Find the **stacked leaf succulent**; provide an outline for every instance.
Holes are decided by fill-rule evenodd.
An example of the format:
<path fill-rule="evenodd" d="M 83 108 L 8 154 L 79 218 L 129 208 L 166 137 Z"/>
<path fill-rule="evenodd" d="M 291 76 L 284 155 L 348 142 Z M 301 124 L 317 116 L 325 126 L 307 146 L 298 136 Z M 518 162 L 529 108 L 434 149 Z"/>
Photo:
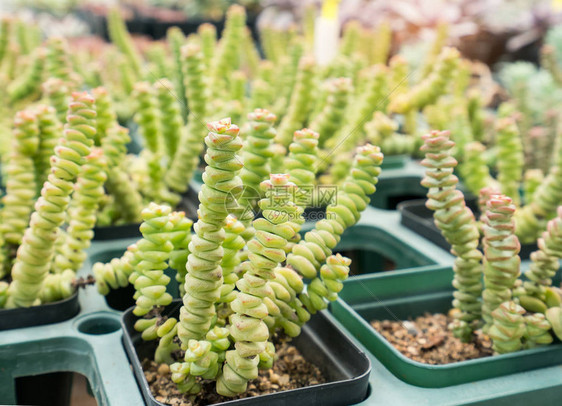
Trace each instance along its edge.
<path fill-rule="evenodd" d="M 450 47 L 438 52 L 443 41 L 436 41 L 429 60 L 417 70 L 411 70 L 403 58 L 392 58 L 387 66 L 391 42 L 389 27 L 383 24 L 377 31 L 364 29 L 355 23 L 346 26 L 341 51 L 328 66 L 319 66 L 310 55 L 309 30 L 305 28 L 302 36 L 296 28 L 286 32 L 265 29 L 262 41 L 266 58 L 261 60 L 245 25 L 246 18 L 244 7 L 232 6 L 227 14 L 225 28 L 219 40 L 214 26 L 202 25 L 195 34 L 186 37 L 177 29 L 169 29 L 165 44 L 152 44 L 144 51 L 129 34 L 118 10 L 111 10 L 108 19 L 109 34 L 113 44 L 94 49 L 91 55 L 58 37 L 16 56 L 24 62 L 30 73 L 8 82 L 8 95 L 13 87 L 18 103 L 25 104 L 41 97 L 56 109 L 59 121 L 64 121 L 64 106 L 70 92 L 82 84 L 106 89 L 98 94 L 100 112 L 95 145 L 103 147 L 103 138 L 115 138 L 114 121 L 131 127 L 131 139 L 137 144 L 139 134 L 144 142 L 144 150 L 135 156 L 120 153 L 119 169 L 110 164 L 107 192 L 100 205 L 98 226 L 140 221 L 139 201 L 144 205 L 151 201 L 175 206 L 202 164 L 206 121 L 230 115 L 242 128 L 252 123 L 243 112 L 262 107 L 275 115 L 276 133 L 269 164 L 277 172 L 285 172 L 295 131 L 309 128 L 319 133 L 316 183 L 341 184 L 349 170 L 354 149 L 369 142 L 379 145 L 385 154 L 414 154 L 421 142 L 417 128 L 421 110 L 434 105 L 453 91 L 460 62 L 458 52 Z M 128 178 L 130 183 L 126 193 L 117 190 L 116 183 L 123 185 Z M 405 123 L 391 132 L 385 125 L 390 121 L 395 128 L 399 123 Z M 380 46 L 374 51 L 368 45 L 374 38 Z M 478 116 L 478 103 L 472 103 L 473 116 Z M 335 160 L 335 149 L 347 159 Z M 243 233 L 246 239 L 252 234 L 250 228 Z M 16 41 L 9 33 L 8 42 Z M 246 227 L 248 220 L 240 219 Z"/>
<path fill-rule="evenodd" d="M 76 271 L 80 268 L 85 258 L 84 251 L 89 245 L 95 220 L 95 214 L 106 176 L 101 150 L 92 150 L 96 131 L 96 120 L 95 99 L 87 93 L 73 93 L 66 120 L 65 129 L 53 150 L 47 179 L 40 190 L 40 195 L 34 206 L 34 213 L 24 212 L 19 214 L 22 227 L 6 227 L 2 229 L 3 239 L 17 248 L 17 252 L 5 251 L 8 246 L 2 246 L 4 253 L 3 273 L 11 277 L 5 306 L 9 308 L 30 306 L 63 298 L 73 293 L 75 288 L 71 285 Z M 33 203 L 36 192 L 35 181 L 44 177 L 45 164 L 44 157 L 45 151 L 41 151 L 41 143 L 50 143 L 58 130 L 54 111 L 42 106 L 37 112 L 38 116 L 29 112 L 18 113 L 15 144 L 12 162 L 27 158 L 29 163 L 20 167 L 21 173 L 27 176 L 27 202 L 19 205 L 18 211 Z M 14 208 L 6 204 L 2 210 L 2 217 L 8 219 Z M 20 178 L 18 173 L 12 173 L 8 182 L 17 186 Z M 26 191 L 10 187 L 13 191 L 6 202 Z M 65 232 L 60 227 L 69 219 L 69 228 Z M 42 152 L 34 162 L 32 153 Z M 21 229 L 23 235 L 14 232 Z"/>
<path fill-rule="evenodd" d="M 499 107 L 496 115 L 494 129 L 488 132 L 495 138 L 495 143 L 487 142 L 487 147 L 481 141 L 471 141 L 464 144 L 462 158 L 459 170 L 468 191 L 477 196 L 482 188 L 491 188 L 509 196 L 520 209 L 515 212 L 516 234 L 522 243 L 534 243 L 545 229 L 547 222 L 556 215 L 556 207 L 562 203 L 559 185 L 561 162 L 560 157 L 560 144 L 561 134 L 558 130 L 549 148 L 549 157 L 538 157 L 527 152 L 529 142 L 533 142 L 535 133 L 545 138 L 544 131 L 525 127 L 521 110 L 516 110 L 513 103 L 503 103 Z M 491 166 L 495 166 L 497 177 L 491 175 Z M 538 153 L 541 148 L 531 145 L 531 150 Z M 540 168 L 546 163 L 546 171 Z M 548 163 L 552 157 L 552 164 Z"/>
<path fill-rule="evenodd" d="M 558 208 L 557 217 L 548 222 L 548 228 L 538 242 L 539 250 L 532 253 L 530 269 L 525 272 L 528 281 L 519 281 L 521 260 L 519 256 L 520 244 L 516 234 L 515 220 L 518 210 L 510 197 L 488 188 L 481 189 L 479 204 L 483 213 L 481 217 L 483 234 L 481 242 L 474 215 L 466 206 L 463 193 L 455 189 L 458 179 L 451 173 L 458 163 L 452 156 L 454 144 L 450 139 L 449 133 L 435 131 L 425 136 L 422 151 L 426 154 L 423 164 L 428 169 L 422 184 L 429 188 L 427 206 L 434 211 L 435 224 L 452 246 L 451 253 L 456 256 L 454 267 L 454 321 L 448 327 L 464 341 L 471 341 L 474 331 L 480 328 L 492 338 L 494 351 L 499 354 L 551 343 L 553 334 L 561 338 L 560 330 L 561 292 L 552 285 L 552 279 L 559 267 L 561 245 L 558 240 L 560 218 L 562 214 L 562 206 Z M 484 256 L 478 248 L 482 242 Z M 483 273 L 483 290 L 480 282 Z"/>
<path fill-rule="evenodd" d="M 272 125 L 275 116 L 264 109 L 248 114 L 251 125 L 242 136 L 248 141 L 244 145 L 239 135 L 240 129 L 227 118 L 207 125 L 204 183 L 200 195 L 199 218 L 187 247 L 189 227 L 176 228 L 169 207 L 152 204 L 143 211 L 142 239 L 129 247 L 123 257 L 106 264 L 95 264 L 94 269 L 99 291 L 104 294 L 129 282 L 135 284 L 137 305 L 134 313 L 141 316 L 135 326 L 145 340 L 159 340 L 154 360 L 171 364 L 172 378 L 180 391 L 196 395 L 200 390 L 202 380 L 215 380 L 218 394 L 234 396 L 246 390 L 248 381 L 256 378 L 260 368 L 271 368 L 276 352 L 271 339 L 278 328 L 294 338 L 315 312 L 325 309 L 328 302 L 336 299 L 349 272 L 350 259 L 332 254 L 344 231 L 356 223 L 375 189 L 383 157 L 379 148 L 369 144 L 358 148 L 350 170 L 326 210 L 326 218 L 318 222 L 301 240 L 290 243 L 299 232 L 304 221 L 302 214 L 307 203 L 295 201 L 300 188 L 313 187 L 315 179 L 313 167 L 319 135 L 312 130 L 304 129 L 295 132 L 286 174 L 270 174 L 267 149 L 276 133 Z M 233 215 L 239 212 L 244 195 L 241 177 L 260 188 L 257 209 L 262 214 L 250 223 L 253 233 L 244 239 L 245 226 Z M 170 301 L 165 287 L 171 279 L 161 272 L 168 266 L 175 270 L 177 279 L 184 282 L 182 304 L 178 318 L 163 318 L 160 307 Z M 248 166 L 238 175 L 247 159 Z"/>
<path fill-rule="evenodd" d="M 426 206 L 434 212 L 435 223 L 452 246 L 451 251 L 456 257 L 454 264 L 455 277 L 452 283 L 456 290 L 454 296 L 453 306 L 459 311 L 454 314 L 455 321 L 452 325 L 455 335 L 467 341 L 481 316 L 481 306 L 479 299 L 482 293 L 482 286 L 481 282 L 482 270 L 481 260 L 483 255 L 478 249 L 479 233 L 473 213 L 466 205 L 462 193 L 455 188 L 459 180 L 453 174 L 453 170 L 457 163 L 451 152 L 454 143 L 450 140 L 448 132 L 439 132 L 435 131 L 424 137 L 425 144 L 421 149 L 425 154 L 426 158 L 422 163 L 427 169 L 422 185 L 428 188 L 428 198 Z"/>

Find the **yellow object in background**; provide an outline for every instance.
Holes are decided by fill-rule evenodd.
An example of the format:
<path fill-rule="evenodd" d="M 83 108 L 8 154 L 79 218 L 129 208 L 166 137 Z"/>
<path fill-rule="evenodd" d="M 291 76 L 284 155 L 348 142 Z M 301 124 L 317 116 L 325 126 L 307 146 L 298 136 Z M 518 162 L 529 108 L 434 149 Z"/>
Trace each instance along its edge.
<path fill-rule="evenodd" d="M 551 5 L 554 11 L 562 11 L 562 0 L 552 0 L 552 1 Z"/>
<path fill-rule="evenodd" d="M 339 40 L 340 26 L 338 18 L 338 8 L 340 0 L 325 0 L 322 6 L 321 15 L 316 18 L 314 33 L 314 54 L 316 62 L 320 66 L 324 66 L 328 64 L 334 59 L 337 54 Z"/>
<path fill-rule="evenodd" d="M 336 20 L 338 16 L 338 7 L 341 0 L 325 0 L 323 3 L 321 13 L 321 17 L 327 19 L 332 20 Z M 561 3 L 562 5 L 562 1 L 558 1 Z M 555 1 L 557 0 L 552 0 Z"/>

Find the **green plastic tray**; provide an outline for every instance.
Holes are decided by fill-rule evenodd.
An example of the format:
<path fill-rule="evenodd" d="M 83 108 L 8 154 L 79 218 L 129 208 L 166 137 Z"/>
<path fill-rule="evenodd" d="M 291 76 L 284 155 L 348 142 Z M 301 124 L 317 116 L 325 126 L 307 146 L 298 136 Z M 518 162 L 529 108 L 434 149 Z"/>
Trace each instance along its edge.
<path fill-rule="evenodd" d="M 405 320 L 419 316 L 426 312 L 435 313 L 446 313 L 451 307 L 453 270 L 449 267 L 444 267 L 382 274 L 357 277 L 347 281 L 338 301 L 332 304 L 331 309 L 336 318 L 347 328 L 397 377 L 410 384 L 431 388 L 438 388 L 467 383 L 560 364 L 562 359 L 562 343 L 518 352 L 442 365 L 429 365 L 414 361 L 404 356 L 397 350 L 380 334 L 369 325 L 369 320 Z"/>
<path fill-rule="evenodd" d="M 351 258 L 352 259 L 351 274 L 353 276 L 390 270 L 412 268 L 435 264 L 435 262 L 413 246 L 397 238 L 387 231 L 382 228 L 375 225 L 359 224 L 349 229 L 344 233 L 340 242 L 334 251 Z"/>
<path fill-rule="evenodd" d="M 74 319 L 51 325 L 13 330 L 0 333 L 0 404 L 16 404 L 15 378 L 59 371 L 71 371 L 80 373 L 86 376 L 99 405 L 119 406 L 124 405 L 139 406 L 144 404 L 141 394 L 129 364 L 122 342 L 122 331 L 116 328 L 122 313 L 110 308 L 103 297 L 98 294 L 95 287 L 91 286 L 80 292 L 81 313 Z M 376 406 L 445 405 L 486 404 L 503 405 L 558 404 L 562 395 L 562 376 L 559 366 L 545 368 L 439 389 L 424 388 L 406 383 L 395 376 L 348 331 L 351 340 L 367 353 L 373 367 L 369 380 L 370 386 L 369 396 L 361 405 Z M 399 213 L 368 208 L 359 225 L 374 225 L 405 244 L 412 246 L 436 263 L 444 265 L 452 265 L 453 257 L 399 224 Z M 89 259 L 80 272 L 82 276 L 91 273 L 91 260 L 114 249 L 116 256 L 136 239 L 94 242 L 89 251 Z M 329 316 L 340 329 L 346 329 L 340 322 Z M 345 286 L 343 293 L 348 289 L 353 290 L 350 286 Z"/>
<path fill-rule="evenodd" d="M 142 399 L 129 366 L 126 355 L 121 345 L 120 313 L 109 310 L 94 288 L 87 288 L 86 292 L 80 293 L 82 311 L 79 316 L 71 320 L 46 326 L 12 330 L 2 333 L 0 340 L 0 404 L 16 404 L 16 378 L 21 377 L 32 376 L 64 371 L 77 372 L 86 376 L 99 405 L 143 405 Z"/>
<path fill-rule="evenodd" d="M 409 155 L 385 155 L 383 162 L 380 168 L 384 170 L 402 168 L 406 166 L 411 159 Z"/>

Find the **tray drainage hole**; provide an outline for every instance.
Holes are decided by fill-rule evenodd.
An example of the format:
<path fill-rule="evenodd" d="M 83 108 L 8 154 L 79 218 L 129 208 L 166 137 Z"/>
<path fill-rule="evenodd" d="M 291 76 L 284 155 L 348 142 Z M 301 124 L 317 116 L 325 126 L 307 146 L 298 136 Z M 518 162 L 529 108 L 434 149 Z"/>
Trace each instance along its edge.
<path fill-rule="evenodd" d="M 119 321 L 112 318 L 102 317 L 93 317 L 85 320 L 81 322 L 78 326 L 78 330 L 82 333 L 92 335 L 101 335 L 113 333 L 121 328 Z"/>

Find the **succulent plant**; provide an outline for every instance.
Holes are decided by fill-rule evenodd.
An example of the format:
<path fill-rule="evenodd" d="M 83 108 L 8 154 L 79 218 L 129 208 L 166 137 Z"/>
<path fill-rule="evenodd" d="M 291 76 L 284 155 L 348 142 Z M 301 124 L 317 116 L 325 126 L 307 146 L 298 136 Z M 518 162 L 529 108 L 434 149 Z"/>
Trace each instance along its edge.
<path fill-rule="evenodd" d="M 51 161 L 51 172 L 41 191 L 41 196 L 35 204 L 35 210 L 31 217 L 29 226 L 25 231 L 11 274 L 13 280 L 8 291 L 9 296 L 6 307 L 28 307 L 36 303 L 44 280 L 49 272 L 55 248 L 55 243 L 60 226 L 64 223 L 67 209 L 69 205 L 74 183 L 92 147 L 95 134 L 95 119 L 96 115 L 94 98 L 86 93 L 74 93 L 72 102 L 69 107 L 64 133 L 64 137 L 54 149 L 55 154 Z"/>
<path fill-rule="evenodd" d="M 522 315 L 526 312 L 523 308 L 512 301 L 507 301 L 498 306 L 491 314 L 493 321 L 488 333 L 493 340 L 493 347 L 494 351 L 500 354 L 517 351 L 522 348 L 522 339 L 526 331 L 525 319 Z"/>
<path fill-rule="evenodd" d="M 153 205 L 144 210 L 143 239 L 130 246 L 122 258 L 94 266 L 99 291 L 106 295 L 110 289 L 125 285 L 126 278 L 138 288 L 136 314 L 145 315 L 137 321 L 135 326 L 145 340 L 159 340 L 154 359 L 171 364 L 172 378 L 180 391 L 193 394 L 199 392 L 201 379 L 216 381 L 218 394 L 233 396 L 244 391 L 249 380 L 257 376 L 258 369 L 272 367 L 275 351 L 270 338 L 277 328 L 295 337 L 312 314 L 327 307 L 327 301 L 335 300 L 349 272 L 350 259 L 332 253 L 345 229 L 356 223 L 374 191 L 383 157 L 378 147 L 367 145 L 359 148 L 349 173 L 333 201 L 327 208 L 327 219 L 321 221 L 297 243 L 289 243 L 300 230 L 304 205 L 300 206 L 294 201 L 299 183 L 313 183 L 314 177 L 309 171 L 319 135 L 310 130 L 297 131 L 291 150 L 288 174 L 268 174 L 269 180 L 260 181 L 263 194 L 258 206 L 262 216 L 252 221 L 253 235 L 246 241 L 242 235 L 245 229 L 241 221 L 229 214 L 242 194 L 242 183 L 238 174 L 242 165 L 237 153 L 243 146 L 237 126 L 225 119 L 208 124 L 205 182 L 200 195 L 199 219 L 186 252 L 186 226 L 174 233 L 174 220 L 169 208 Z M 268 146 L 275 133 L 270 118 L 275 117 L 265 110 L 251 112 L 246 147 L 253 152 L 241 154 L 251 162 L 264 164 L 244 169 L 249 181 L 263 177 L 269 156 L 255 146 Z M 174 318 L 163 319 L 154 310 L 160 298 L 170 299 L 164 292 L 168 279 L 161 274 L 167 263 L 176 267 L 185 265 L 188 275 L 178 269 L 176 278 L 181 281 L 185 277 L 183 303 L 178 320 Z M 185 352 L 184 358 L 174 363 L 173 352 L 181 347 Z M 312 278 L 308 291 L 304 290 L 303 277 Z"/>
<path fill-rule="evenodd" d="M 558 239 L 559 216 L 550 221 L 547 230 L 538 242 L 539 250 L 531 254 L 531 266 L 525 273 L 527 281 L 519 280 L 521 259 L 518 254 L 521 246 L 515 232 L 514 216 L 516 208 L 511 199 L 490 187 L 481 188 L 478 202 L 482 215 L 480 219 L 482 223 L 484 256 L 478 249 L 480 238 L 478 227 L 473 214 L 465 205 L 463 193 L 455 189 L 458 179 L 452 174 L 457 163 L 451 154 L 454 145 L 447 132 L 434 131 L 423 137 L 425 142 L 422 151 L 426 154 L 422 164 L 428 168 L 422 184 L 429 188 L 427 206 L 434 211 L 434 221 L 452 247 L 451 252 L 456 256 L 453 268 L 455 273 L 453 284 L 455 289 L 453 305 L 456 309 L 452 313 L 454 320 L 449 326 L 455 335 L 465 341 L 470 341 L 474 330 L 480 328 L 492 338 L 494 351 L 499 354 L 552 343 L 551 329 L 559 336 L 558 312 L 561 301 L 559 293 L 551 287 L 552 279 L 558 268 L 560 246 Z M 481 276 L 483 272 L 484 287 L 482 291 Z M 562 216 L 562 206 L 557 213 Z"/>
<path fill-rule="evenodd" d="M 452 247 L 451 252 L 456 256 L 453 268 L 455 273 L 453 284 L 455 288 L 453 306 L 459 310 L 455 315 L 455 322 L 450 326 L 456 336 L 466 341 L 470 340 L 471 335 L 481 317 L 481 309 L 480 298 L 482 294 L 481 276 L 482 272 L 482 253 L 478 250 L 479 238 L 478 228 L 472 211 L 466 206 L 462 192 L 456 189 L 457 179 L 453 172 L 457 162 L 452 156 L 452 150 L 454 143 L 450 141 L 448 132 L 440 132 L 434 131 L 423 137 L 424 145 L 421 149 L 425 154 L 425 159 L 421 162 L 427 169 L 422 185 L 428 188 L 428 199 L 426 206 L 434 211 L 434 221 Z"/>

